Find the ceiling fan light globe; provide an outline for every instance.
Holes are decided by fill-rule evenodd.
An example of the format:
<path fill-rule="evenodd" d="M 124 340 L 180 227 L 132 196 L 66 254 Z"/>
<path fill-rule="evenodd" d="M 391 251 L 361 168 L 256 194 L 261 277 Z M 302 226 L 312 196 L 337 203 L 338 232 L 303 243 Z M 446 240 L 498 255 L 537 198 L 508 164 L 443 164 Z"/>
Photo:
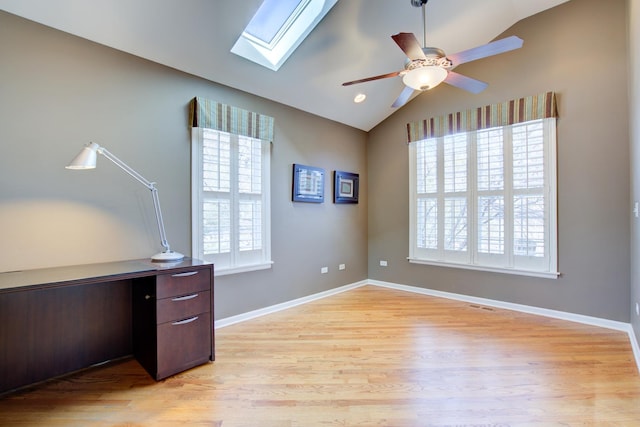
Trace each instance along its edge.
<path fill-rule="evenodd" d="M 403 81 L 405 85 L 412 88 L 412 89 L 422 91 L 431 89 L 441 83 L 446 78 L 448 73 L 447 70 L 439 66 L 426 66 L 424 67 L 418 68 L 408 71 L 403 77 Z"/>

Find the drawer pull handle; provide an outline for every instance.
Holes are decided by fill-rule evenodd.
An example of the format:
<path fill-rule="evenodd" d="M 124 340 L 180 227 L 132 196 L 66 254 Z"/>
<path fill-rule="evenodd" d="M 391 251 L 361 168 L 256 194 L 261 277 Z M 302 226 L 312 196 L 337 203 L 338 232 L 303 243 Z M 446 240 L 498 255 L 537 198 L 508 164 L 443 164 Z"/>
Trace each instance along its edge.
<path fill-rule="evenodd" d="M 189 295 L 180 297 L 172 298 L 172 301 L 176 302 L 181 301 L 189 300 L 195 298 L 199 296 L 199 294 L 197 293 L 195 294 Z"/>
<path fill-rule="evenodd" d="M 172 325 L 181 325 L 193 322 L 193 321 L 197 320 L 199 316 L 194 316 L 194 317 L 187 319 L 179 321 L 173 322 Z"/>
<path fill-rule="evenodd" d="M 172 275 L 172 277 L 185 277 L 192 276 L 198 274 L 198 271 L 189 271 L 191 272 L 177 273 Z"/>

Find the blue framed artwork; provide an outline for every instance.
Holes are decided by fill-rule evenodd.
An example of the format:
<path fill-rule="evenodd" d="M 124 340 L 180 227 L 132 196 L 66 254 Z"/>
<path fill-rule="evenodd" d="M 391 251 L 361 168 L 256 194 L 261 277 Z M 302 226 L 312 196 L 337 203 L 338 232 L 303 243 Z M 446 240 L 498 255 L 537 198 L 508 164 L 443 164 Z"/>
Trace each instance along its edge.
<path fill-rule="evenodd" d="M 341 203 L 358 203 L 359 189 L 359 174 L 341 171 L 334 171 L 334 203 L 340 204 Z"/>
<path fill-rule="evenodd" d="M 295 202 L 299 202 L 324 203 L 324 192 L 325 170 L 321 168 L 297 164 L 293 164 L 293 179 L 292 200 Z"/>

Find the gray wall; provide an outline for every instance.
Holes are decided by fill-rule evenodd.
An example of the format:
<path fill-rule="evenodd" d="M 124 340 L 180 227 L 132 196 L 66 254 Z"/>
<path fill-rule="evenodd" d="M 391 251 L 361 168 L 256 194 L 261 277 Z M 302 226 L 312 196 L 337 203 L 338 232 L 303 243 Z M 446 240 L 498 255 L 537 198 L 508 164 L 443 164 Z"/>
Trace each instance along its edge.
<path fill-rule="evenodd" d="M 442 85 L 420 96 L 370 132 L 368 145 L 369 195 L 369 278 L 541 307 L 626 322 L 629 321 L 630 266 L 629 243 L 629 139 L 628 135 L 626 1 L 574 0 L 517 23 L 500 37 L 517 35 L 524 39 L 524 47 L 516 51 L 461 66 L 456 71 L 490 83 L 488 89 L 479 95 L 470 95 L 456 88 Z M 405 123 L 542 92 L 554 90 L 559 100 L 558 139 L 558 183 L 559 270 L 563 275 L 556 280 L 411 264 L 407 261 L 409 241 L 408 182 L 408 155 L 406 146 Z M 379 267 L 380 259 L 388 260 L 389 267 Z"/>
<path fill-rule="evenodd" d="M 629 0 L 629 34 L 630 44 L 629 48 L 630 54 L 630 107 L 631 153 L 630 157 L 631 169 L 631 202 L 640 201 L 640 0 Z M 630 300 L 631 312 L 631 322 L 636 335 L 636 340 L 640 343 L 640 317 L 636 312 L 636 304 L 640 304 L 640 266 L 637 261 L 640 256 L 640 220 L 632 215 L 631 224 L 631 296 Z"/>
<path fill-rule="evenodd" d="M 103 145 L 151 181 L 157 181 L 169 241 L 174 249 L 190 255 L 190 134 L 187 125 L 187 105 L 194 96 L 201 96 L 273 116 L 276 124 L 272 161 L 272 269 L 216 278 L 216 319 L 225 317 L 367 279 L 367 212 L 366 133 L 306 113 L 164 67 L 10 15 L 0 11 L 0 272 L 24 269 L 149 257 L 160 250 L 150 192 L 102 157 L 96 170 L 83 172 L 65 170 L 64 166 L 89 140 Z M 360 173 L 362 191 L 359 205 L 333 205 L 331 181 L 327 180 L 324 205 L 291 203 L 292 163 L 302 163 L 325 168 L 329 177 L 334 169 Z M 322 266 L 329 266 L 329 274 L 319 274 Z M 346 263 L 346 270 L 338 271 L 339 263 Z"/>

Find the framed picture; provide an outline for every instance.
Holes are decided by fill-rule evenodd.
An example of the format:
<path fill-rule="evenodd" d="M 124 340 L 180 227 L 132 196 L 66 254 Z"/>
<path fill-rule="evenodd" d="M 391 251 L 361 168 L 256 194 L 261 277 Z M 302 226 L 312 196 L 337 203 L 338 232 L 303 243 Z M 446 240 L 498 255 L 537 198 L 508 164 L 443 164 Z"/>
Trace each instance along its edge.
<path fill-rule="evenodd" d="M 340 171 L 334 171 L 334 203 L 358 203 L 359 183 L 359 174 Z"/>
<path fill-rule="evenodd" d="M 301 202 L 324 203 L 324 192 L 325 170 L 321 168 L 308 166 L 299 164 L 293 164 L 293 181 L 292 200 L 296 202 Z"/>

